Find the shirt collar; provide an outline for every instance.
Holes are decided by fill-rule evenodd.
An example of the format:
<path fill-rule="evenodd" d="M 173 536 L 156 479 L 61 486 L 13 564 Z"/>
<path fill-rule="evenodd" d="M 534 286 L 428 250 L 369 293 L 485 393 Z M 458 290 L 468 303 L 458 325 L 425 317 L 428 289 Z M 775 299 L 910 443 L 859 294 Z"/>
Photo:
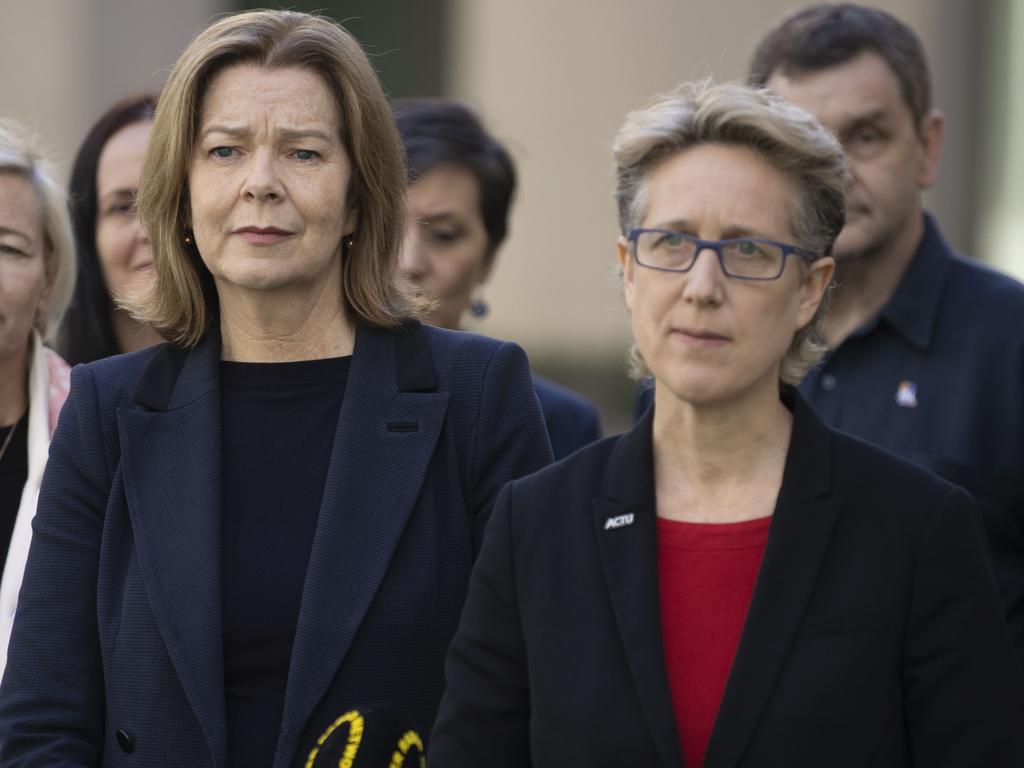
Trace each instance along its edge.
<path fill-rule="evenodd" d="M 895 292 L 880 313 L 882 319 L 910 342 L 922 349 L 926 349 L 930 346 L 939 311 L 941 297 L 953 262 L 953 251 L 944 239 L 932 217 L 925 212 L 924 232 L 913 257 L 898 285 Z"/>

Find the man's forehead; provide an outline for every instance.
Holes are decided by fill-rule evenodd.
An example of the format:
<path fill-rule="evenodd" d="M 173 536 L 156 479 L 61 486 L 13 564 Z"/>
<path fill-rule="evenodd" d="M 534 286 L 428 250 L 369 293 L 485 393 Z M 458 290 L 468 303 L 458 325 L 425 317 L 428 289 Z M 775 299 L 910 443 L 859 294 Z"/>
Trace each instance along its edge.
<path fill-rule="evenodd" d="M 788 74 L 776 70 L 766 84 L 787 100 L 811 112 L 834 133 L 855 123 L 910 111 L 903 99 L 898 80 L 884 59 L 872 52 L 863 52 L 852 59 L 834 66 L 808 72 Z"/>

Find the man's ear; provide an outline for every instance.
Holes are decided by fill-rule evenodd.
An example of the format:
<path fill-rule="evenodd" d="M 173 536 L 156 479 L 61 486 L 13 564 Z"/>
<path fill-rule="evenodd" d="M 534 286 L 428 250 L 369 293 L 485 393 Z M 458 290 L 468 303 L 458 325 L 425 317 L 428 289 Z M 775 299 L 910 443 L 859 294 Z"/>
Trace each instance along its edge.
<path fill-rule="evenodd" d="M 922 190 L 928 189 L 935 183 L 938 173 L 942 142 L 944 134 L 945 120 L 944 114 L 937 110 L 932 110 L 922 118 L 919 130 L 919 138 L 922 148 L 922 154 L 918 177 L 918 184 Z"/>
<path fill-rule="evenodd" d="M 634 276 L 635 264 L 629 253 L 629 244 L 625 237 L 620 235 L 617 239 L 617 245 L 619 261 L 622 274 L 623 289 L 624 299 L 628 310 L 632 312 L 633 306 L 634 282 Z"/>

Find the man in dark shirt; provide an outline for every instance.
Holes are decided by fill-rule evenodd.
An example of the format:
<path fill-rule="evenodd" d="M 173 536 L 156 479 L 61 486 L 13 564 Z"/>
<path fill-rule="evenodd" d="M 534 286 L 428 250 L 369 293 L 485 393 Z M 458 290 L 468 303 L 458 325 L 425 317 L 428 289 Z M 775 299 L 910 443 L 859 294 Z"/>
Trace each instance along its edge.
<path fill-rule="evenodd" d="M 978 500 L 984 514 L 996 578 L 1019 659 L 1024 663 L 1024 322 L 1024 285 L 954 254 L 931 217 L 922 208 L 921 193 L 936 180 L 943 129 L 943 116 L 930 107 L 930 76 L 921 42 L 907 26 L 883 11 L 850 4 L 809 7 L 786 18 L 758 45 L 751 67 L 750 82 L 771 87 L 782 96 L 816 115 L 840 140 L 846 152 L 851 176 L 846 225 L 836 244 L 836 286 L 825 330 L 829 356 L 800 386 L 803 394 L 830 425 L 890 449 L 967 488 Z"/>

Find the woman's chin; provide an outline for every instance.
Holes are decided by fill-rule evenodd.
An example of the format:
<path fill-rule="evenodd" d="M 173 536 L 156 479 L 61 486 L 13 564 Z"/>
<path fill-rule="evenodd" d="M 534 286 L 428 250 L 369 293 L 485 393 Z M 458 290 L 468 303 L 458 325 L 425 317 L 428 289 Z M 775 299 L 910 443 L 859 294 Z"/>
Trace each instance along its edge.
<path fill-rule="evenodd" d="M 216 281 L 221 289 L 237 292 L 237 291 L 268 294 L 277 292 L 290 294 L 300 290 L 316 291 L 320 281 L 298 274 L 291 270 L 273 268 L 278 265 L 256 263 L 227 270 L 217 277 Z"/>
<path fill-rule="evenodd" d="M 669 384 L 662 381 L 659 390 L 668 398 L 682 404 L 698 408 L 710 407 L 722 404 L 730 399 L 730 392 L 719 383 L 702 382 L 698 383 L 693 382 Z"/>

